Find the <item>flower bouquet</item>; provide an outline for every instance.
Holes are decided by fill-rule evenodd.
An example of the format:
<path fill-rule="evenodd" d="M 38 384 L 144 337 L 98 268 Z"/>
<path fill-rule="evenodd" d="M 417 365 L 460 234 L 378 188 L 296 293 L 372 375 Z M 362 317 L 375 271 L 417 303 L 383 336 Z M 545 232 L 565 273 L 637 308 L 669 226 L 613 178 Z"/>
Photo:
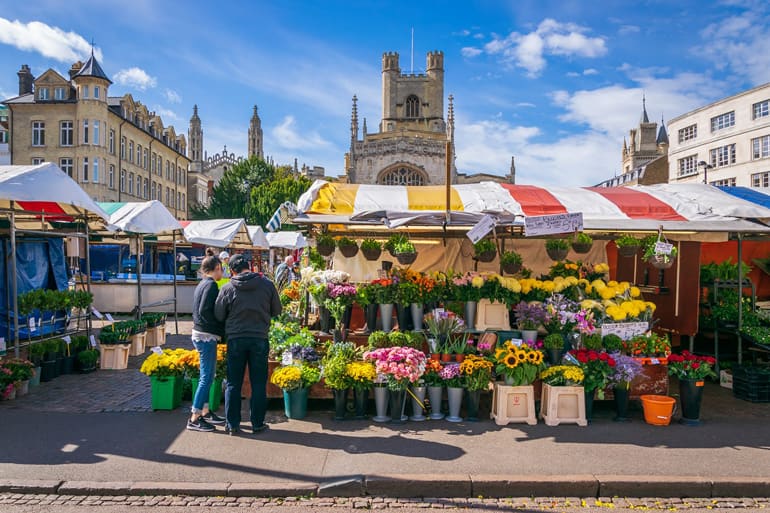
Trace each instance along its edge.
<path fill-rule="evenodd" d="M 480 300 L 482 296 L 482 287 L 484 286 L 485 280 L 483 276 L 477 273 L 469 272 L 452 278 L 453 299 L 457 301 L 466 302 L 476 302 Z"/>
<path fill-rule="evenodd" d="M 446 349 L 448 343 L 452 335 L 463 332 L 465 325 L 463 321 L 452 312 L 444 311 L 435 311 L 428 314 L 424 317 L 424 323 L 430 335 L 429 345 L 432 353 L 438 353 Z"/>
<path fill-rule="evenodd" d="M 616 364 L 611 374 L 608 379 L 608 384 L 614 387 L 614 398 L 617 415 L 614 421 L 623 422 L 627 422 L 630 420 L 628 416 L 628 404 L 631 384 L 634 379 L 642 373 L 643 367 L 635 358 L 618 353 L 612 354 Z"/>
<path fill-rule="evenodd" d="M 305 389 L 309 388 L 320 380 L 321 375 L 319 369 L 306 363 L 281 366 L 277 367 L 272 374 L 270 379 L 272 384 L 285 391 L 295 391 L 299 389 Z"/>
<path fill-rule="evenodd" d="M 340 330 L 344 328 L 343 323 L 345 312 L 353 303 L 357 293 L 355 285 L 347 283 L 327 283 L 326 297 L 323 302 L 323 304 L 334 318 L 336 323 L 336 329 Z"/>
<path fill-rule="evenodd" d="M 525 386 L 530 385 L 534 382 L 538 375 L 545 367 L 543 353 L 527 344 L 516 346 L 509 341 L 504 344 L 502 348 L 497 349 L 493 357 L 493 361 L 495 365 L 495 372 L 504 378 L 506 385 L 511 386 Z"/>
<path fill-rule="evenodd" d="M 591 393 L 596 390 L 599 399 L 604 399 L 604 389 L 609 381 L 615 367 L 616 363 L 615 359 L 605 352 L 600 352 L 593 350 L 582 349 L 580 350 L 573 350 L 569 352 L 579 363 L 584 375 L 583 385 L 587 393 Z"/>
<path fill-rule="evenodd" d="M 426 358 L 423 352 L 412 348 L 404 347 L 391 347 L 369 351 L 364 354 L 364 359 L 374 363 L 378 374 L 385 378 L 389 389 L 393 391 L 402 391 L 407 389 L 409 385 L 418 381 L 424 373 L 426 364 Z"/>
<path fill-rule="evenodd" d="M 668 364 L 669 374 L 676 377 L 681 380 L 702 380 L 708 377 L 716 378 L 716 374 L 713 369 L 716 362 L 715 358 L 708 356 L 696 356 L 688 351 L 684 351 L 680 354 L 671 354 L 668 358 Z"/>
<path fill-rule="evenodd" d="M 371 388 L 377 376 L 376 366 L 370 362 L 358 361 L 347 363 L 346 370 L 347 377 L 350 381 L 352 388 L 360 390 L 367 390 Z"/>
<path fill-rule="evenodd" d="M 488 385 L 492 379 L 493 363 L 486 358 L 474 355 L 468 355 L 460 365 L 460 373 L 464 376 L 466 385 L 469 391 L 480 391 L 488 389 Z"/>
<path fill-rule="evenodd" d="M 583 371 L 579 366 L 567 365 L 558 365 L 547 368 L 539 374 L 543 382 L 552 386 L 582 386 L 584 379 L 584 375 Z"/>

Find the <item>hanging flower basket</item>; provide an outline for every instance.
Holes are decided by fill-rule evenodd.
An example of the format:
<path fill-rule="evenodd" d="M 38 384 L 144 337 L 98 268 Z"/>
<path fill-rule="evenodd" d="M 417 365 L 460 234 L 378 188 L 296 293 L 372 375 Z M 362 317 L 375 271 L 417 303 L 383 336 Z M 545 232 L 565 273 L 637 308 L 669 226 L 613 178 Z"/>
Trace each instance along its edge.
<path fill-rule="evenodd" d="M 568 253 L 568 249 L 547 248 L 547 254 L 550 259 L 554 261 L 561 261 L 567 258 Z"/>
<path fill-rule="evenodd" d="M 398 262 L 402 265 L 410 265 L 415 262 L 417 256 L 417 252 L 409 252 L 407 253 L 399 253 L 395 255 Z"/>
<path fill-rule="evenodd" d="M 495 259 L 496 255 L 496 251 L 495 250 L 491 250 L 489 251 L 485 251 L 477 254 L 476 257 L 479 262 L 491 262 Z"/>
<path fill-rule="evenodd" d="M 361 249 L 361 251 L 367 261 L 375 261 L 379 259 L 381 255 L 382 251 L 380 248 L 375 249 L 368 248 L 364 249 Z"/>
<path fill-rule="evenodd" d="M 334 251 L 335 247 L 334 244 L 320 243 L 319 243 L 316 248 L 319 254 L 327 257 L 332 255 Z"/>
<path fill-rule="evenodd" d="M 340 252 L 342 253 L 344 257 L 349 258 L 355 257 L 359 251 L 359 247 L 355 243 L 351 245 L 339 245 Z"/>
<path fill-rule="evenodd" d="M 657 269 L 668 269 L 672 267 L 674 263 L 676 258 L 670 255 L 654 255 L 648 259 L 648 263 Z"/>
<path fill-rule="evenodd" d="M 644 240 L 645 249 L 644 258 L 649 264 L 658 269 L 668 269 L 672 267 L 678 255 L 677 247 L 670 244 L 663 234 L 661 229 L 656 237 L 653 235 Z"/>
<path fill-rule="evenodd" d="M 514 274 L 518 273 L 521 269 L 523 264 L 519 263 L 506 263 L 501 266 L 503 272 L 509 274 Z"/>
<path fill-rule="evenodd" d="M 617 250 L 619 256 L 626 258 L 632 258 L 636 256 L 641 246 L 639 245 L 632 245 L 630 246 L 618 246 Z"/>
<path fill-rule="evenodd" d="M 583 254 L 588 253 L 591 249 L 593 243 L 579 242 L 572 242 L 571 246 L 574 252 L 579 254 Z"/>

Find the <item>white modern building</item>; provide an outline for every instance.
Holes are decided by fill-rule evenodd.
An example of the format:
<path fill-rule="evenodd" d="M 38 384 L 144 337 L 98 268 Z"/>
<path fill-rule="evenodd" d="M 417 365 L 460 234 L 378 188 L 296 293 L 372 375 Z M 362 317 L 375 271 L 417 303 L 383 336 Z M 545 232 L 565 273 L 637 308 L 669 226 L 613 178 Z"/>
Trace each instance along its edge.
<path fill-rule="evenodd" d="M 670 120 L 668 125 L 670 141 L 668 155 L 670 183 L 707 182 L 716 185 L 731 185 L 759 187 L 770 187 L 770 82 L 728 98 L 723 99 Z"/>

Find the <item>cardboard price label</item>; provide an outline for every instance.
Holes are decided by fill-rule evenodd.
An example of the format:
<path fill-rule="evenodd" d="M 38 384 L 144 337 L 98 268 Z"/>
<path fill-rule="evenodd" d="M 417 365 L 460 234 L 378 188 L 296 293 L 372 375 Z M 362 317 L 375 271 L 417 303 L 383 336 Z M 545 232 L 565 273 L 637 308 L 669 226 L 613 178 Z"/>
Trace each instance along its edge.
<path fill-rule="evenodd" d="M 631 322 L 627 323 L 604 323 L 601 328 L 602 337 L 611 334 L 617 335 L 619 337 L 623 340 L 629 340 L 635 336 L 643 334 L 648 330 L 649 326 L 647 322 Z"/>
<path fill-rule="evenodd" d="M 467 232 L 466 236 L 470 239 L 473 244 L 475 244 L 485 237 L 489 233 L 493 230 L 496 225 L 496 220 L 492 216 L 486 215 Z"/>
<path fill-rule="evenodd" d="M 282 364 L 283 366 L 292 365 L 293 363 L 293 357 L 291 353 L 287 351 L 283 353 L 282 358 Z"/>
<path fill-rule="evenodd" d="M 92 306 L 91 308 L 92 312 L 97 318 L 101 319 L 105 318 L 104 317 L 101 312 L 99 312 L 96 308 Z"/>
<path fill-rule="evenodd" d="M 163 351 L 159 346 L 156 346 L 151 348 L 151 351 L 157 355 L 162 355 Z"/>
<path fill-rule="evenodd" d="M 655 253 L 661 255 L 670 255 L 673 250 L 674 245 L 670 243 L 660 242 L 655 243 Z"/>
<path fill-rule="evenodd" d="M 37 330 L 37 325 L 36 320 L 34 317 L 30 317 L 29 320 L 29 329 L 34 332 L 35 331 Z"/>
<path fill-rule="evenodd" d="M 582 213 L 568 213 L 566 214 L 560 214 L 540 216 L 529 216 L 525 218 L 525 222 L 524 233 L 526 237 L 555 234 L 571 233 L 583 230 L 583 217 Z"/>
<path fill-rule="evenodd" d="M 108 314 L 105 314 L 106 319 L 110 322 L 114 322 L 114 320 L 111 314 L 107 313 Z"/>
<path fill-rule="evenodd" d="M 91 347 L 96 348 L 97 346 L 96 340 L 94 335 L 90 335 L 90 341 Z"/>
<path fill-rule="evenodd" d="M 71 343 L 71 337 L 69 336 L 65 336 L 61 339 L 68 345 L 72 344 Z"/>

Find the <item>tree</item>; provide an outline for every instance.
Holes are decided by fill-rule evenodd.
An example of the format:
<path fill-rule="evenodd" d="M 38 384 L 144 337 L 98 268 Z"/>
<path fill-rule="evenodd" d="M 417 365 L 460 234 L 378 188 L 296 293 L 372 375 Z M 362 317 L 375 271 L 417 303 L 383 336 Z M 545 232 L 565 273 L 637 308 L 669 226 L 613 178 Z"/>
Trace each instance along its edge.
<path fill-rule="evenodd" d="M 233 166 L 225 172 L 222 179 L 213 189 L 208 207 L 193 207 L 192 212 L 193 219 L 243 218 L 251 225 L 265 226 L 280 205 L 287 201 L 296 202 L 301 194 L 309 188 L 312 183 L 307 177 L 293 175 L 291 166 L 274 167 L 258 157 L 254 156 Z"/>

